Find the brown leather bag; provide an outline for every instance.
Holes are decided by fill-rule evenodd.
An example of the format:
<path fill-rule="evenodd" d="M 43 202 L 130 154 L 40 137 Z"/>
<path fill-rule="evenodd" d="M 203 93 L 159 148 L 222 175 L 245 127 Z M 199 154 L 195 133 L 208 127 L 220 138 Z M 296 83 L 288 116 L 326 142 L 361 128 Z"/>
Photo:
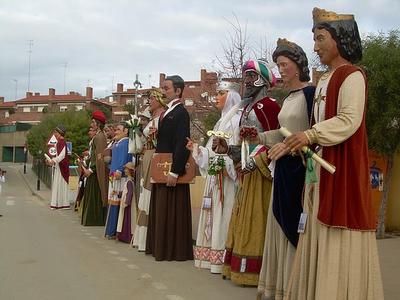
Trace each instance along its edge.
<path fill-rule="evenodd" d="M 172 153 L 154 153 L 152 158 L 151 165 L 151 183 L 166 183 L 168 174 L 170 172 L 172 164 Z M 183 184 L 194 183 L 195 179 L 196 169 L 196 165 L 194 160 L 192 156 L 190 155 L 186 164 L 186 171 L 184 175 L 178 177 L 177 184 Z"/>

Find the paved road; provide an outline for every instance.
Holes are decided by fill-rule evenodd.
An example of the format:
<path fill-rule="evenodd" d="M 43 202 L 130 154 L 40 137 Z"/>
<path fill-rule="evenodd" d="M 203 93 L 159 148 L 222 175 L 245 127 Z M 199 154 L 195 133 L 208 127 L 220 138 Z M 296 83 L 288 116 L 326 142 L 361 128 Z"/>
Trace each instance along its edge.
<path fill-rule="evenodd" d="M 125 244 L 103 239 L 103 227 L 82 227 L 76 214 L 71 211 L 53 211 L 48 208 L 46 203 L 34 196 L 26 186 L 19 173 L 12 166 L 7 168 L 7 182 L 3 184 L 0 199 L 0 210 L 3 215 L 0 219 L 0 300 L 15 300 L 94 299 L 169 299 L 173 300 L 188 299 L 255 299 L 255 288 L 244 288 L 235 286 L 231 282 L 222 280 L 220 276 L 211 274 L 207 271 L 194 268 L 192 262 L 155 262 L 153 258 L 140 253 Z"/>
<path fill-rule="evenodd" d="M 140 253 L 124 244 L 104 239 L 102 227 L 82 227 L 76 214 L 71 211 L 51 211 L 43 199 L 49 196 L 49 191 L 43 185 L 38 197 L 33 195 L 21 176 L 22 165 L 6 165 L 7 172 L 7 181 L 0 192 L 0 213 L 4 215 L 0 219 L 0 300 L 12 300 L 83 299 L 87 300 L 116 299 L 168 299 L 172 300 L 193 299 L 230 299 L 255 299 L 256 290 L 252 288 L 244 288 L 233 285 L 230 281 L 223 281 L 220 276 L 211 274 L 207 271 L 194 268 L 191 262 L 155 262 L 153 258 Z M 398 279 L 400 275 L 400 237 L 378 241 L 384 282 L 385 299 L 400 299 L 400 288 Z M 35 186 L 34 178 L 29 169 L 26 178 L 30 181 L 31 189 Z"/>

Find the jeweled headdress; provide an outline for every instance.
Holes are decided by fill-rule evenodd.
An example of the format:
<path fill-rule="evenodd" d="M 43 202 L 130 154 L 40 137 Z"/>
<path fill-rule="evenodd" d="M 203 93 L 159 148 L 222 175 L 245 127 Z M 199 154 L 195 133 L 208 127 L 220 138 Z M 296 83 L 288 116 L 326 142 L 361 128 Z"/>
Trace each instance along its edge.
<path fill-rule="evenodd" d="M 340 14 L 315 7 L 313 10 L 312 15 L 313 13 L 313 18 L 314 26 L 319 23 L 327 22 L 342 21 L 354 21 L 354 15 L 350 14 Z"/>
<path fill-rule="evenodd" d="M 240 84 L 236 83 L 237 82 L 232 82 L 224 80 L 221 80 L 218 85 L 216 89 L 218 91 L 224 90 L 227 91 L 232 90 L 236 92 L 239 92 L 240 90 Z"/>

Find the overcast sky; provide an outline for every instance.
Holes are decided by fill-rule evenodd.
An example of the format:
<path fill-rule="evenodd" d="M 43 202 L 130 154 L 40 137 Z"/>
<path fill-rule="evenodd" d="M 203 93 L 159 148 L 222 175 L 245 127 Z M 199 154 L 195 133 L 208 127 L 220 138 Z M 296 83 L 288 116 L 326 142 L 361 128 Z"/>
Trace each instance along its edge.
<path fill-rule="evenodd" d="M 159 73 L 179 74 L 186 80 L 199 80 L 201 67 L 213 72 L 218 66 L 215 62 L 216 55 L 221 55 L 221 43 L 225 42 L 232 27 L 226 20 L 232 20 L 232 13 L 236 14 L 241 24 L 247 27 L 250 41 L 255 45 L 264 39 L 273 48 L 278 37 L 284 37 L 297 43 L 303 47 L 310 58 L 312 54 L 312 8 L 316 6 L 341 13 L 351 13 L 355 15 L 362 35 L 399 28 L 400 0 L 336 0 L 332 1 L 290 0 L 271 1 L 233 0 L 226 1 L 210 0 L 195 1 L 185 0 L 63 0 L 0 0 L 0 96 L 4 96 L 6 100 L 14 100 L 17 85 L 17 98 L 23 98 L 28 87 L 28 60 L 29 40 L 32 40 L 30 90 L 47 95 L 49 87 L 56 88 L 56 94 L 64 93 L 64 73 L 66 92 L 75 91 L 84 94 L 86 85 L 93 86 L 95 97 L 103 97 L 111 93 L 119 82 L 124 83 L 124 88 L 132 88 L 136 73 L 145 87 L 158 84 Z"/>

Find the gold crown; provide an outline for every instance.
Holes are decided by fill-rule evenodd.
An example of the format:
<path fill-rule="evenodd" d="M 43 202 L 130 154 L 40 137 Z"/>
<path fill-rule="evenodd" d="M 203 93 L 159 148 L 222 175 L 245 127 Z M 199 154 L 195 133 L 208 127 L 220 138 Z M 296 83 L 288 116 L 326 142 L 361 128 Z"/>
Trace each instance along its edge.
<path fill-rule="evenodd" d="M 314 24 L 316 24 L 324 22 L 341 21 L 354 20 L 354 15 L 350 14 L 340 14 L 315 7 L 312 11 Z"/>
<path fill-rule="evenodd" d="M 282 46 L 286 46 L 292 49 L 296 49 L 296 46 L 298 46 L 294 43 L 289 41 L 285 38 L 281 39 L 283 38 L 278 38 L 277 43 L 277 47 Z"/>

